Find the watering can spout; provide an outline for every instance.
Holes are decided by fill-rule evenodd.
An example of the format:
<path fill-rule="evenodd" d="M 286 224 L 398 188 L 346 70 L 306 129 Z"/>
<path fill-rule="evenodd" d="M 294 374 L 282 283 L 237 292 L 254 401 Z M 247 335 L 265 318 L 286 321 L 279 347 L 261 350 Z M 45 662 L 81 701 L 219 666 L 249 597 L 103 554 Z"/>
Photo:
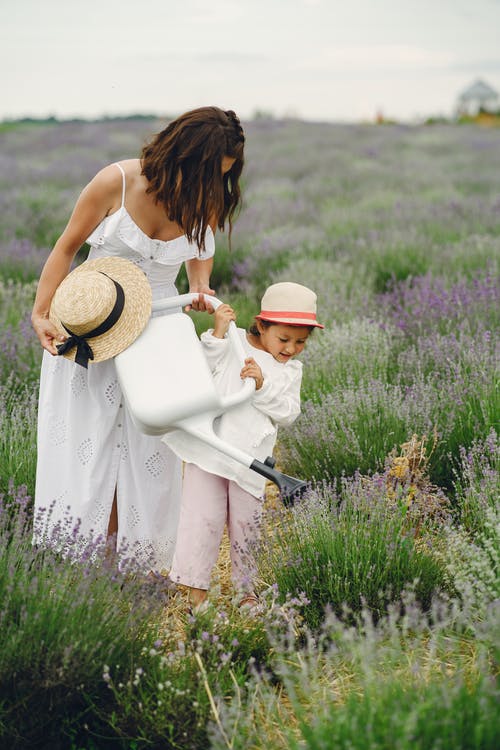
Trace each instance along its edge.
<path fill-rule="evenodd" d="M 286 506 L 290 506 L 305 493 L 308 487 L 308 483 L 304 481 L 287 475 L 274 469 L 274 459 L 269 457 L 263 463 L 254 458 L 249 468 L 260 474 L 277 485 L 283 501 Z"/>

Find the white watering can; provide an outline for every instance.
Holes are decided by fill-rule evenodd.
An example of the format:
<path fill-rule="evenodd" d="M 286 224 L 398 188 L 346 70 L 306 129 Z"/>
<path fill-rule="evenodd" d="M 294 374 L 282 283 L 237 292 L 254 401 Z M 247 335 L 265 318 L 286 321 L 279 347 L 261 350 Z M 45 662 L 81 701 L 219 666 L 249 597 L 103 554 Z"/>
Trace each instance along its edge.
<path fill-rule="evenodd" d="M 151 318 L 141 334 L 132 345 L 115 357 L 118 378 L 130 414 L 139 430 L 149 435 L 162 435 L 173 429 L 179 429 L 201 440 L 276 484 L 285 503 L 290 504 L 307 489 L 307 483 L 274 470 L 275 459 L 269 456 L 262 462 L 218 437 L 213 430 L 214 419 L 232 407 L 251 398 L 255 388 L 254 378 L 245 378 L 239 391 L 222 397 L 217 390 L 193 322 L 189 315 L 178 311 Z M 154 301 L 152 311 L 164 311 L 192 304 L 198 297 L 198 293 L 190 293 Z M 231 321 L 228 332 L 232 352 L 243 368 L 246 355 L 238 334 L 235 323 Z M 204 295 L 206 301 L 215 309 L 223 302 L 212 296 Z M 173 351 L 175 356 L 168 356 Z"/>

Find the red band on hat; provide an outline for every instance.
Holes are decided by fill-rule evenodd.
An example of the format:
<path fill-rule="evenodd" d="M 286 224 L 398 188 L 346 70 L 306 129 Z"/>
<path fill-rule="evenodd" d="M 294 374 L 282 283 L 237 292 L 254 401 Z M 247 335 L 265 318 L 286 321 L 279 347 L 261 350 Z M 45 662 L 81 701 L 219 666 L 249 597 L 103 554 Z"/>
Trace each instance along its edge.
<path fill-rule="evenodd" d="M 260 314 L 256 317 L 264 316 L 267 318 L 296 318 L 301 319 L 316 320 L 316 314 L 314 313 L 303 312 L 281 311 L 269 311 L 261 310 Z"/>

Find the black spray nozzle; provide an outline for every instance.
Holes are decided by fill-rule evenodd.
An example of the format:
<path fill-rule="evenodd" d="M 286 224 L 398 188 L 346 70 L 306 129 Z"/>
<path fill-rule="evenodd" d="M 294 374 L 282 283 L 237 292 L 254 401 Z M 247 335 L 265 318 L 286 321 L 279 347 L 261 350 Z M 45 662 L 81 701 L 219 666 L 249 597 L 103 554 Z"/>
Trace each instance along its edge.
<path fill-rule="evenodd" d="M 274 469 L 275 461 L 272 457 L 267 457 L 263 463 L 255 459 L 251 463 L 250 468 L 268 479 L 278 486 L 283 501 L 286 506 L 290 506 L 305 493 L 308 487 L 308 483 L 304 481 L 287 475 Z"/>

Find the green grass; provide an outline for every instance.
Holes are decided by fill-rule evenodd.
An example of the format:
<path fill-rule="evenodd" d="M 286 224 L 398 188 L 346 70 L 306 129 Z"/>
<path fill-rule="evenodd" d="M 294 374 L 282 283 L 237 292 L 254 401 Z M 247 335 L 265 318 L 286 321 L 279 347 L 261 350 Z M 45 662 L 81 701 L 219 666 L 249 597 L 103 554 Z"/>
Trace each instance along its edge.
<path fill-rule="evenodd" d="M 317 497 L 312 496 L 274 529 L 271 548 L 266 548 L 261 557 L 261 575 L 264 580 L 276 582 L 280 592 L 298 595 L 303 593 L 309 601 L 302 614 L 309 627 L 317 630 L 324 620 L 325 610 L 330 608 L 339 616 L 343 616 L 346 606 L 350 613 L 359 613 L 365 605 L 376 619 L 382 616 L 391 602 L 399 599 L 405 589 L 415 584 L 416 597 L 424 609 L 429 607 L 433 595 L 446 586 L 443 566 L 419 545 L 415 544 L 414 531 L 406 522 L 403 510 L 391 511 L 387 505 L 385 485 L 370 498 L 364 498 L 362 487 L 344 488 L 345 497 L 343 501 L 325 491 Z"/>
<path fill-rule="evenodd" d="M 43 747 L 64 748 L 69 745 L 68 738 L 85 724 L 103 727 L 90 708 L 95 702 L 104 710 L 112 710 L 111 695 L 102 677 L 104 663 L 130 665 L 142 657 L 142 649 L 151 641 L 150 628 L 151 618 L 157 617 L 161 602 L 148 592 L 145 580 L 129 579 L 114 572 L 111 563 L 71 562 L 52 552 L 39 550 L 31 542 L 31 520 L 29 499 L 22 488 L 12 488 L 3 499 L 0 511 L 0 584 L 2 648 L 0 652 L 0 740 L 8 747 Z"/>
<path fill-rule="evenodd" d="M 444 678 L 426 683 L 417 680 L 402 680 L 391 677 L 368 686 L 361 697 L 355 694 L 349 695 L 344 704 L 331 710 L 330 715 L 315 722 L 305 715 L 300 716 L 301 740 L 292 742 L 291 747 L 295 750 L 329 750 L 333 747 L 343 750 L 400 750 L 428 750 L 432 748 L 449 748 L 455 750 L 496 750 L 500 734 L 500 719 L 495 708 L 499 696 L 491 678 L 480 678 L 472 685 L 467 685 L 462 679 L 452 680 Z"/>
<path fill-rule="evenodd" d="M 36 453 L 38 385 L 20 384 L 16 378 L 12 378 L 4 385 L 0 385 L 0 493 L 5 493 L 11 481 L 15 485 L 27 485 L 30 496 L 34 493 L 37 454 Z"/>

